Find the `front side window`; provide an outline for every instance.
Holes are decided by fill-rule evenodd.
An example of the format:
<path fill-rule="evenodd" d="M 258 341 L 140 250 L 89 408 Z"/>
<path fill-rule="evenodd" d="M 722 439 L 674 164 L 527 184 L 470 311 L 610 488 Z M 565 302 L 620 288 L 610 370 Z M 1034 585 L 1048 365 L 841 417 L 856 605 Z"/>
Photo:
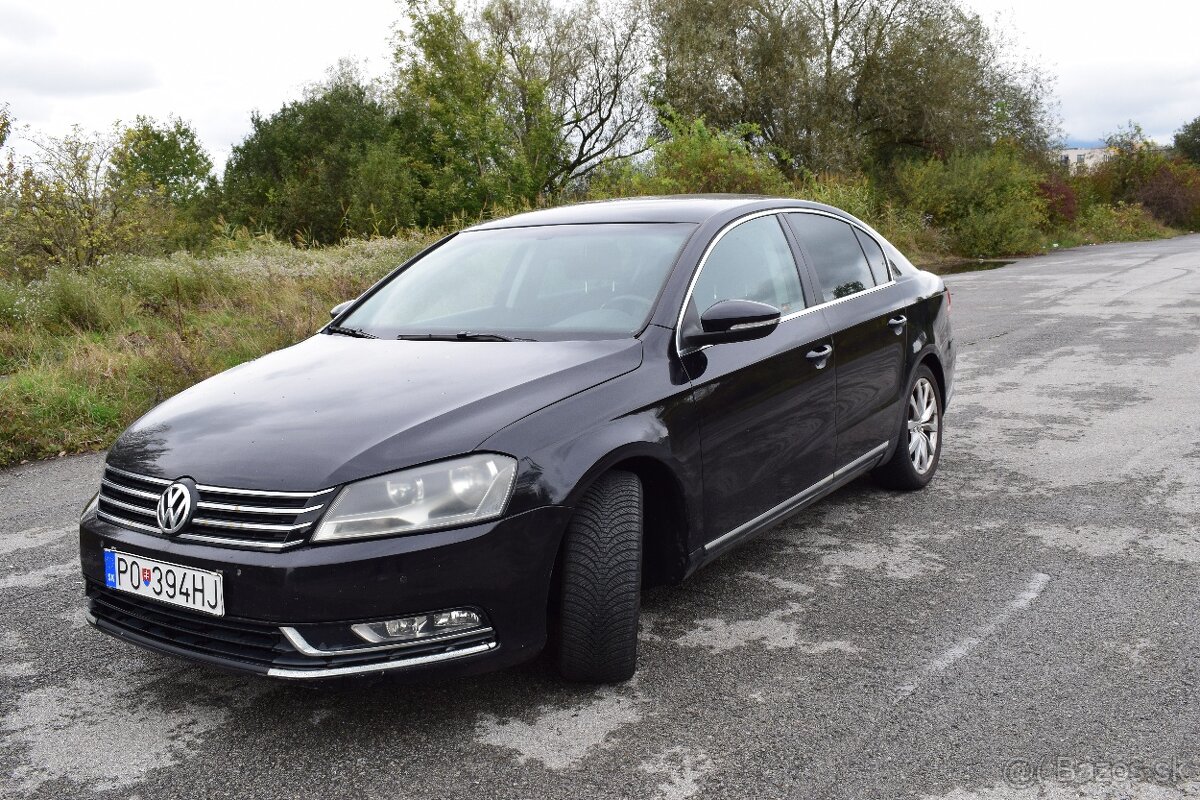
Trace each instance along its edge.
<path fill-rule="evenodd" d="M 825 302 L 854 294 L 876 286 L 875 281 L 865 255 L 852 226 L 845 222 L 824 215 L 803 213 L 787 214 L 790 223 L 812 261 L 812 266 L 818 277 Z"/>
<path fill-rule="evenodd" d="M 465 231 L 402 270 L 339 323 L 344 327 L 357 328 L 380 337 L 429 334 L 448 337 L 465 332 L 542 340 L 621 338 L 633 335 L 644 326 L 678 254 L 695 225 L 683 223 L 565 225 Z"/>
<path fill-rule="evenodd" d="M 709 253 L 693 288 L 692 303 L 696 313 L 701 314 L 715 303 L 724 300 L 751 300 L 777 307 L 784 316 L 804 307 L 803 292 L 790 247 L 777 218 L 771 215 L 752 219 L 727 231 Z"/>

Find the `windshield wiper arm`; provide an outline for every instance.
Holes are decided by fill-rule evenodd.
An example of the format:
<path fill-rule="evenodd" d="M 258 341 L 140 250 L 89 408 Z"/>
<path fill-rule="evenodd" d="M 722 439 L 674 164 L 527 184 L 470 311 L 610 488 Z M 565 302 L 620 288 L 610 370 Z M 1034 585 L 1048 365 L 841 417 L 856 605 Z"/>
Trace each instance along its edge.
<path fill-rule="evenodd" d="M 494 333 L 480 333 L 468 331 L 463 331 L 453 334 L 432 333 L 414 334 L 399 334 L 396 338 L 402 340 L 443 341 L 499 341 L 503 342 L 524 341 L 535 341 L 531 339 L 523 339 L 515 337 L 510 337 Z"/>
<path fill-rule="evenodd" d="M 345 327 L 337 325 L 330 325 L 325 329 L 327 333 L 343 335 L 355 338 L 376 339 L 380 337 L 378 337 L 361 329 Z"/>

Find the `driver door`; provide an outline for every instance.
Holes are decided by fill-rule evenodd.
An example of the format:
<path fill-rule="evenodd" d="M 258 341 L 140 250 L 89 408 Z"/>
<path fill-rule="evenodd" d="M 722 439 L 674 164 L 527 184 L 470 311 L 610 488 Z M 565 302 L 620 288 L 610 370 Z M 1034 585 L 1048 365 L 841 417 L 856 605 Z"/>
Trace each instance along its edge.
<path fill-rule="evenodd" d="M 705 548 L 713 553 L 736 541 L 748 524 L 794 499 L 833 472 L 835 366 L 828 327 L 820 311 L 806 312 L 806 298 L 792 250 L 777 214 L 765 214 L 738 223 L 719 234 L 702 261 L 685 309 L 684 329 L 716 301 L 743 298 L 769 304 L 783 312 L 779 326 L 763 339 L 714 345 L 682 353 L 682 361 L 693 386 L 700 418 L 704 484 L 703 499 Z"/>

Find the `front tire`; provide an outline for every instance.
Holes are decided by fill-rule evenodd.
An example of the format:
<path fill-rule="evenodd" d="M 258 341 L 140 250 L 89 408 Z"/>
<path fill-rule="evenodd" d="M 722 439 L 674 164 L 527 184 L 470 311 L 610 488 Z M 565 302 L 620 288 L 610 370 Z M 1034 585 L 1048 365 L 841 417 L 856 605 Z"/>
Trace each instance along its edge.
<path fill-rule="evenodd" d="M 943 436 L 941 397 L 935 376 L 927 366 L 921 365 L 915 372 L 909 384 L 904 413 L 904 421 L 891 460 L 874 471 L 873 476 L 884 487 L 905 490 L 917 490 L 925 487 L 933 477 L 939 463 Z"/>
<path fill-rule="evenodd" d="M 567 680 L 610 684 L 630 679 L 636 670 L 637 636 L 640 607 L 643 520 L 641 483 L 636 474 L 615 470 L 600 477 L 578 505 L 567 530 L 563 547 L 561 603 L 559 617 L 559 670 Z"/>

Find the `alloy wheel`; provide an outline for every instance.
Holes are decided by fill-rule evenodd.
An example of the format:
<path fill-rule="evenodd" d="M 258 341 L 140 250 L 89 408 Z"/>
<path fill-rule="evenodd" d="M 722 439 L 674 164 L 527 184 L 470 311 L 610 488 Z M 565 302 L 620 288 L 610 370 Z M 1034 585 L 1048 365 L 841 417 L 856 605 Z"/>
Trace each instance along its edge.
<path fill-rule="evenodd" d="M 908 452 L 914 468 L 918 474 L 926 474 L 933 464 L 939 443 L 940 424 L 937 401 L 934 387 L 927 378 L 921 377 L 914 386 L 908 405 Z"/>

